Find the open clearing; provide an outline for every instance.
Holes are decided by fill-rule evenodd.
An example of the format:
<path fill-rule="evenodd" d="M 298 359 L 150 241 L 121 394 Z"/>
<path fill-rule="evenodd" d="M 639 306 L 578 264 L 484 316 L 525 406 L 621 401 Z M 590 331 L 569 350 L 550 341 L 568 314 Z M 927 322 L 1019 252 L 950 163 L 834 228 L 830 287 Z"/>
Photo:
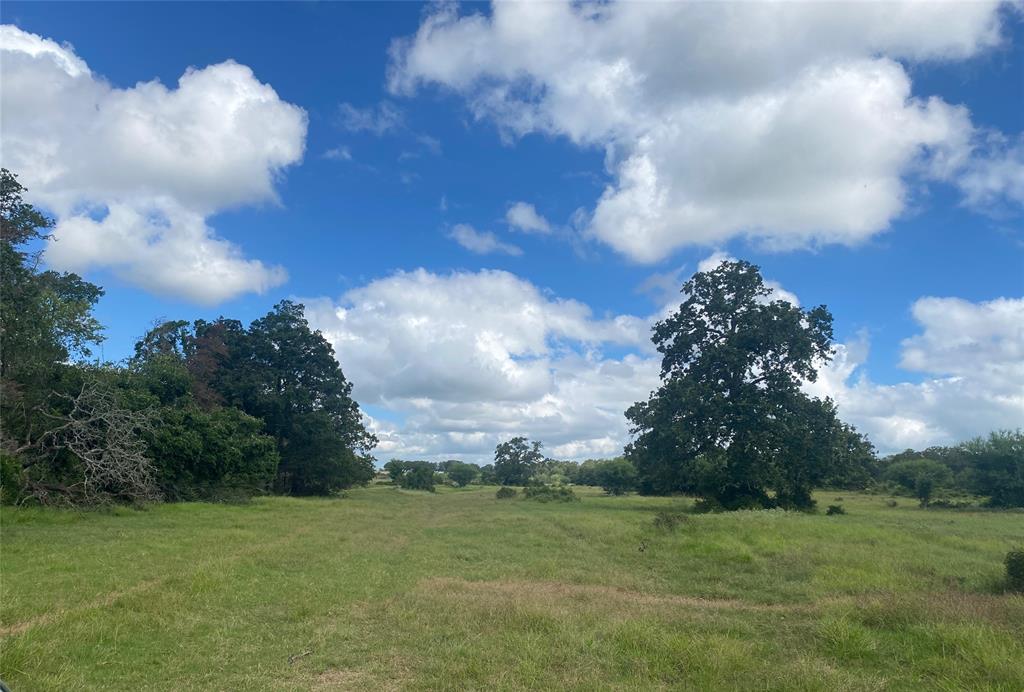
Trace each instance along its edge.
<path fill-rule="evenodd" d="M 177 504 L 89 513 L 3 508 L 0 676 L 16 690 L 273 689 L 864 689 L 1024 689 L 1024 596 L 1001 593 L 1002 557 L 1012 545 L 1024 543 L 1024 513 L 923 511 L 907 498 L 890 508 L 885 497 L 841 493 L 847 516 L 806 515 L 771 511 L 687 516 L 673 531 L 654 528 L 657 511 L 685 509 L 688 499 L 604 496 L 584 489 L 582 503 L 554 504 L 494 499 L 494 488 L 444 489 L 433 495 L 377 486 L 351 491 L 346 499 L 263 498 L 247 505 Z M 836 493 L 818 493 L 820 505 L 835 504 Z"/>

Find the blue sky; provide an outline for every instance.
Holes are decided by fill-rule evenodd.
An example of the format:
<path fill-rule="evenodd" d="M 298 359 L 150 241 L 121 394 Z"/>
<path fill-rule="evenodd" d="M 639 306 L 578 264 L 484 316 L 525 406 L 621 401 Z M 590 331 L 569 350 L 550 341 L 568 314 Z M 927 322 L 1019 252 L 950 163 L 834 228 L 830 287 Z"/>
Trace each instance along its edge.
<path fill-rule="evenodd" d="M 284 296 L 316 304 L 309 317 L 328 335 L 382 439 L 381 455 L 485 457 L 496 441 L 517 432 L 539 437 L 563 457 L 613 454 L 626 438 L 621 406 L 651 389 L 654 360 L 642 340 L 670 297 L 651 285 L 676 286 L 711 257 L 747 258 L 804 305 L 826 303 L 834 313 L 841 358 L 819 389 L 884 450 L 951 441 L 1023 419 L 1020 370 L 1024 248 L 1020 211 L 1024 186 L 1024 22 L 1019 4 L 958 5 L 965 17 L 884 17 L 849 22 L 790 8 L 779 23 L 793 37 L 752 47 L 756 17 L 674 15 L 648 23 L 610 5 L 605 29 L 572 10 L 498 15 L 486 4 L 444 8 L 406 3 L 62 3 L 5 3 L 4 22 L 22 31 L 5 48 L 4 78 L 49 79 L 47 56 L 19 45 L 49 45 L 86 63 L 97 95 L 95 131 L 56 121 L 32 124 L 30 99 L 14 87 L 5 97 L 5 162 L 68 229 L 62 248 L 46 255 L 53 266 L 80 272 L 108 290 L 96 313 L 108 329 L 103 356 L 119 360 L 156 318 L 258 317 Z M 187 67 L 202 71 L 229 60 L 252 70 L 224 78 L 273 88 L 242 129 L 237 122 L 208 124 L 241 135 L 229 151 L 183 156 L 173 175 L 160 173 L 161 141 L 123 135 L 129 116 L 168 121 L 214 97 L 225 82 L 200 85 L 180 104 L 137 88 L 156 79 L 173 93 Z M 162 276 L 160 261 L 202 263 L 205 238 L 216 238 L 228 272 L 239 258 L 259 261 L 232 290 L 206 270 Z M 51 141 L 83 164 L 65 179 L 69 197 L 28 160 L 36 141 Z M 628 163 L 648 162 L 667 205 L 655 214 L 629 193 Z M 107 160 L 82 141 L 89 138 L 130 148 L 118 160 L 140 165 L 139 183 L 105 180 Z M 516 202 L 532 205 L 551 230 L 545 234 L 516 229 L 505 216 Z M 402 322 L 465 326 L 431 345 L 417 331 L 392 332 Z M 842 208 L 794 192 L 785 176 L 813 181 Z M 504 329 L 517 307 L 543 316 L 534 328 Z M 474 253 L 453 238 L 466 227 L 496 252 Z M 153 129 L 187 153 L 203 135 Z M 140 212 L 116 228 L 118 241 L 103 216 L 118 206 Z M 777 108 L 776 122 L 759 136 L 751 112 Z M 143 263 L 123 239 L 139 237 L 155 249 Z M 187 181 L 189 160 L 209 179 L 209 194 Z M 870 120 L 861 131 L 832 122 L 848 111 Z M 395 303 L 422 291 L 423 313 Z M 680 43 L 707 41 L 700 54 L 660 45 Z M 787 136 L 799 147 L 809 149 L 794 158 L 779 152 Z M 1006 389 L 986 396 L 990 381 L 971 381 L 979 370 Z M 450 364 L 451 379 L 434 373 L 429 357 Z M 63 85 L 51 105 L 83 96 Z M 205 154 L 238 162 L 203 167 Z M 861 96 L 878 88 L 877 100 L 860 111 Z M 215 109 L 195 118 L 195 129 L 218 117 Z M 629 361 L 631 376 L 602 376 Z M 138 219 L 159 216 L 157 236 Z M 699 36 L 686 34 L 696 22 L 710 22 Z M 877 195 L 860 194 L 874 184 L 889 188 Z M 98 225 L 73 225 L 83 214 Z M 777 73 L 754 63 L 777 62 Z M 260 146 L 279 135 L 281 147 Z"/>

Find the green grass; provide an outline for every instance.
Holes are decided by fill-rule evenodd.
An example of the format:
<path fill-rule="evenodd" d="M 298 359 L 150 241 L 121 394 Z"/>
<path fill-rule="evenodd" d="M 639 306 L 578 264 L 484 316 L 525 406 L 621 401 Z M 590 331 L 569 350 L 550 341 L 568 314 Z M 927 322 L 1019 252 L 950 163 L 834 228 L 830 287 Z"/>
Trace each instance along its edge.
<path fill-rule="evenodd" d="M 889 508 L 885 498 L 843 493 L 847 516 L 760 512 L 689 516 L 671 531 L 654 528 L 656 511 L 684 509 L 688 500 L 607 496 L 583 489 L 582 502 L 566 504 L 494 499 L 494 489 L 443 490 L 434 495 L 379 486 L 350 492 L 346 499 L 267 498 L 242 506 L 185 504 L 89 513 L 3 508 L 0 562 L 0 676 L 16 690 L 275 689 L 864 689 L 1024 690 L 1024 596 L 1001 592 L 1002 558 L 1012 545 L 1024 543 L 1024 513 L 923 511 L 911 499 Z M 836 493 L 820 493 L 820 505 L 833 504 Z"/>

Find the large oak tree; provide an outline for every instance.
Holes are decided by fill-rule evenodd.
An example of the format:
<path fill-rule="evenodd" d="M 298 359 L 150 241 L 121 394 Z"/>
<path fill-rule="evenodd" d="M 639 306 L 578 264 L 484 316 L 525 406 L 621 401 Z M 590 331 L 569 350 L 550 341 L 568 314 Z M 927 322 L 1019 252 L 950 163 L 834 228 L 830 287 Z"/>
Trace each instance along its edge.
<path fill-rule="evenodd" d="M 832 401 L 808 397 L 801 389 L 802 381 L 815 381 L 817 367 L 832 357 L 832 316 L 823 305 L 807 310 L 773 297 L 755 265 L 739 261 L 723 263 L 711 271 L 698 272 L 682 287 L 686 299 L 675 313 L 655 325 L 652 339 L 662 357 L 662 386 L 645 402 L 637 403 L 627 411 L 635 438 L 626 451 L 638 470 L 641 489 L 649 493 L 694 492 L 729 507 L 767 506 L 810 507 L 810 489 L 832 474 L 848 455 L 841 454 L 854 430 L 838 421 Z"/>

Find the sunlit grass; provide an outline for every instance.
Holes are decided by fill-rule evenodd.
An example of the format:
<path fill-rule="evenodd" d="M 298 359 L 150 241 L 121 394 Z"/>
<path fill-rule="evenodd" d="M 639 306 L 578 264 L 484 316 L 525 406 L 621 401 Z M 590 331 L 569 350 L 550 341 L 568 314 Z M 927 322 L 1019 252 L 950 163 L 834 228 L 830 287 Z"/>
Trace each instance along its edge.
<path fill-rule="evenodd" d="M 1002 558 L 1009 548 L 1024 541 L 1022 513 L 924 511 L 909 499 L 889 508 L 887 498 L 843 493 L 846 516 L 761 512 L 690 516 L 673 529 L 655 529 L 656 511 L 686 509 L 688 499 L 608 497 L 583 489 L 583 502 L 566 504 L 494 499 L 494 489 L 442 490 L 434 495 L 374 486 L 331 500 L 267 498 L 243 506 L 188 504 L 91 514 L 3 508 L 0 676 L 17 691 L 43 689 L 592 689 L 709 688 L 742 689 L 1024 689 L 1024 597 L 1001 592 Z M 817 498 L 823 506 L 837 502 L 830 492 Z"/>

